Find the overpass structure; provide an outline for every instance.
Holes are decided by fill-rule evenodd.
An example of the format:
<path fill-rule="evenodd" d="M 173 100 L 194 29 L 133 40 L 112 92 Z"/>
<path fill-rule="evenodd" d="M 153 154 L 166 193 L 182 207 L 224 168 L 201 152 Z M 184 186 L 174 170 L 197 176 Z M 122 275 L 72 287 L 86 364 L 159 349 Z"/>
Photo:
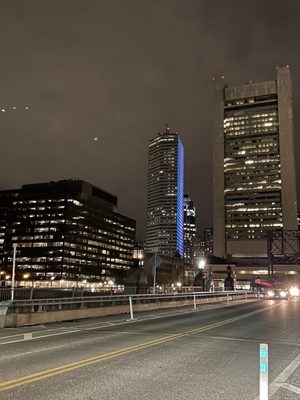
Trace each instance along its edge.
<path fill-rule="evenodd" d="M 214 289 L 222 289 L 224 286 L 224 282 L 227 272 L 227 266 L 231 267 L 233 276 L 235 283 L 235 287 L 239 289 L 247 289 L 256 278 L 263 276 L 267 276 L 271 279 L 275 274 L 282 278 L 300 282 L 300 231 L 294 230 L 275 230 L 268 231 L 266 239 L 267 243 L 267 257 L 261 258 L 245 258 L 233 259 L 219 263 L 211 263 L 205 266 L 204 272 L 214 283 Z"/>
<path fill-rule="evenodd" d="M 269 275 L 273 276 L 274 270 L 274 265 L 294 265 L 292 266 L 300 265 L 300 231 L 292 230 L 277 230 L 273 231 L 269 231 L 267 235 L 268 253 L 268 269 Z"/>

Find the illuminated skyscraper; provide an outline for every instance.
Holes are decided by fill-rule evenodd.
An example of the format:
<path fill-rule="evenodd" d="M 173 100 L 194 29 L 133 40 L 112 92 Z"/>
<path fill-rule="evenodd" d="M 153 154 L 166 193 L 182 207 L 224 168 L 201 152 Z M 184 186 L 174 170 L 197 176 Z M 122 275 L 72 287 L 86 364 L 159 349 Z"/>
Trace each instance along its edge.
<path fill-rule="evenodd" d="M 183 202 L 184 168 L 184 149 L 179 134 L 170 132 L 168 125 L 165 132 L 159 134 L 149 142 L 148 177 L 147 212 L 146 252 L 157 252 L 161 254 L 172 255 L 178 252 L 182 257 L 184 248 L 183 231 Z"/>
<path fill-rule="evenodd" d="M 213 229 L 211 228 L 205 228 L 203 232 L 203 236 L 205 252 L 205 255 L 212 255 L 213 253 L 213 236 L 214 238 Z"/>
<path fill-rule="evenodd" d="M 193 248 L 194 242 L 196 235 L 196 209 L 189 195 L 185 193 L 184 198 L 184 253 L 185 267 L 187 268 L 192 267 L 193 261 Z"/>
<path fill-rule="evenodd" d="M 214 126 L 214 255 L 218 256 L 255 257 L 265 257 L 267 253 L 266 231 L 278 229 L 297 230 L 296 180 L 295 175 L 292 97 L 290 72 L 288 66 L 277 69 L 277 79 L 259 83 L 249 83 L 238 86 L 229 87 L 223 81 L 217 84 Z"/>

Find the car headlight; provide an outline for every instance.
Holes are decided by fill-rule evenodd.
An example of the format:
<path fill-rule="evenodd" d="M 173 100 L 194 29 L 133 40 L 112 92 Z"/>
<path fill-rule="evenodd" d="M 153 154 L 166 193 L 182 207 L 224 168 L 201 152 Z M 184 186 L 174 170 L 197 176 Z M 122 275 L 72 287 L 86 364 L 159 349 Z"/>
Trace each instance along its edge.
<path fill-rule="evenodd" d="M 274 295 L 274 292 L 270 290 L 268 292 L 268 296 L 271 297 L 275 296 Z"/>
<path fill-rule="evenodd" d="M 290 290 L 290 295 L 293 296 L 299 296 L 299 289 L 296 287 L 292 287 Z"/>
<path fill-rule="evenodd" d="M 287 296 L 287 293 L 284 291 L 280 291 L 280 297 L 284 298 L 285 297 Z"/>

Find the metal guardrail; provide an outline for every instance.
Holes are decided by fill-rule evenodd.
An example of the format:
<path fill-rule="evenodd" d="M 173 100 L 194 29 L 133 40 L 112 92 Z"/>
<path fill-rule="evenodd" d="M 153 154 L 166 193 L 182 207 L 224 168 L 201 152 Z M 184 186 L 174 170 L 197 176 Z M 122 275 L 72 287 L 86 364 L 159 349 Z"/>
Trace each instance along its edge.
<path fill-rule="evenodd" d="M 208 299 L 224 297 L 223 300 L 228 302 L 235 298 L 246 298 L 254 292 L 250 291 L 228 291 L 226 292 L 200 292 L 173 294 L 162 294 L 158 295 L 154 294 L 140 295 L 129 295 L 90 296 L 38 299 L 24 299 L 15 300 L 10 303 L 8 313 L 30 313 L 50 311 L 80 309 L 84 308 L 107 307 L 126 305 L 131 307 L 138 304 L 163 303 L 169 302 L 174 304 L 186 301 L 189 302 L 194 302 L 194 307 L 199 299 Z"/>
<path fill-rule="evenodd" d="M 119 287 L 103 288 L 105 287 L 92 289 L 87 287 L 58 288 L 24 287 L 14 289 L 14 299 L 18 300 L 33 299 L 62 298 L 86 297 L 91 296 L 95 297 L 98 296 L 107 296 L 124 294 L 124 289 L 120 289 Z M 157 289 L 157 294 L 166 294 L 164 293 L 172 294 L 180 292 L 181 293 L 187 293 L 200 292 L 202 288 L 198 287 L 187 286 L 182 288 L 170 287 L 166 287 L 163 289 Z M 10 286 L 5 288 L 0 288 L 0 301 L 7 301 L 11 299 L 11 290 Z M 128 293 L 134 292 L 135 287 L 127 287 Z"/>
<path fill-rule="evenodd" d="M 110 289 L 110 288 L 100 290 L 102 291 L 93 292 L 85 288 L 76 287 L 72 288 L 45 288 L 34 287 L 30 288 L 14 288 L 14 299 L 19 300 L 58 298 L 68 298 L 88 296 L 100 296 L 98 295 L 108 296 L 118 292 L 120 293 L 119 289 L 115 288 Z M 0 301 L 7 301 L 11 299 L 11 288 L 0 288 Z"/>

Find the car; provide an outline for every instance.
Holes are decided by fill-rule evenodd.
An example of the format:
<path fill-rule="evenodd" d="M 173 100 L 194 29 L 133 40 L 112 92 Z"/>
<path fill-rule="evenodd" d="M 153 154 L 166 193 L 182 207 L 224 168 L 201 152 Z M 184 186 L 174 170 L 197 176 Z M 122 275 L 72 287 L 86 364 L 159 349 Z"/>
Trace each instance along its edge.
<path fill-rule="evenodd" d="M 288 300 L 289 298 L 289 291 L 285 289 L 279 288 L 272 288 L 267 291 L 267 297 L 270 299 L 284 299 Z"/>
<path fill-rule="evenodd" d="M 299 297 L 300 293 L 299 289 L 297 288 L 299 287 L 294 286 L 289 289 L 289 293 L 292 298 Z"/>

